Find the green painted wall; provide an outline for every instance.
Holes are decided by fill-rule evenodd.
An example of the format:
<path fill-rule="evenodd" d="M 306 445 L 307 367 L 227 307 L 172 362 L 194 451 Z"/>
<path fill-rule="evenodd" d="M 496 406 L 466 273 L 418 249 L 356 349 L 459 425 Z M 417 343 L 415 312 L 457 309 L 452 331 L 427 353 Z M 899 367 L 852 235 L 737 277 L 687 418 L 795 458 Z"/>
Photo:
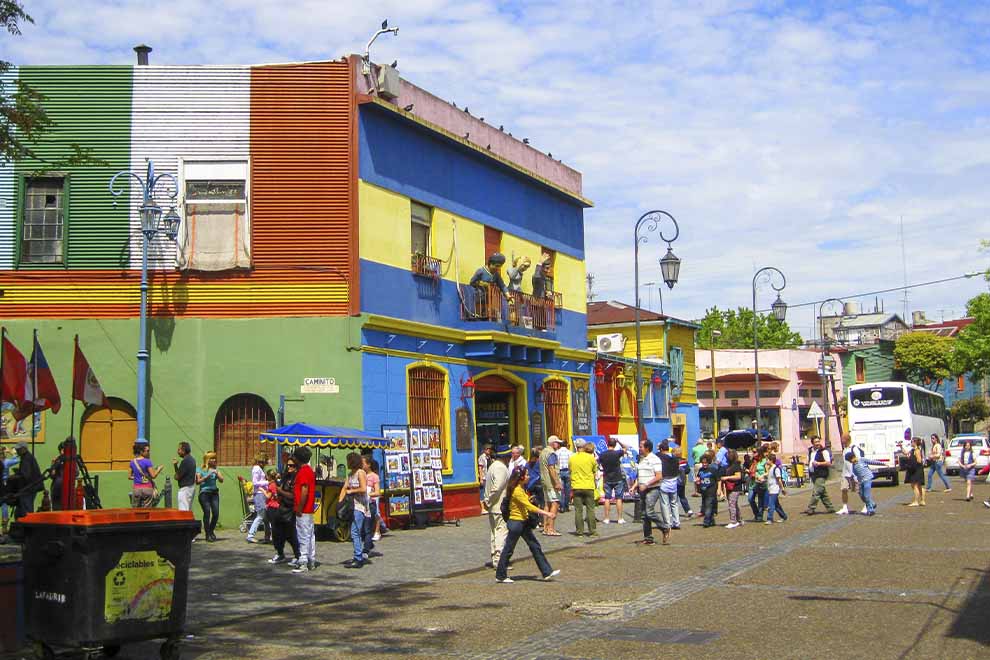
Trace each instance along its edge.
<path fill-rule="evenodd" d="M 865 364 L 865 382 L 874 382 L 898 380 L 899 376 L 895 373 L 893 352 L 894 342 L 884 341 L 877 344 L 860 348 L 854 348 L 840 354 L 843 373 L 843 381 L 847 387 L 857 383 L 856 377 L 855 358 L 860 357 L 864 358 Z"/>
<path fill-rule="evenodd" d="M 69 267 L 91 269 L 128 267 L 130 256 L 128 244 L 128 217 L 129 201 L 126 183 L 119 204 L 114 208 L 108 189 L 108 181 L 115 172 L 130 168 L 132 89 L 132 66 L 27 66 L 19 68 L 19 78 L 46 97 L 44 105 L 55 125 L 47 131 L 32 148 L 39 158 L 21 160 L 16 163 L 18 194 L 18 228 L 22 214 L 24 178 L 40 169 L 49 170 L 53 168 L 67 177 L 67 207 L 73 212 L 65 218 L 67 242 L 65 249 Z M 92 149 L 92 155 L 106 162 L 102 165 L 77 167 L 52 166 L 73 156 L 72 145 Z M 29 263 L 30 268 L 40 267 Z"/>
<path fill-rule="evenodd" d="M 149 426 L 153 461 L 167 466 L 163 476 L 171 473 L 171 463 L 178 441 L 190 441 L 197 459 L 213 447 L 215 414 L 226 399 L 241 392 L 262 396 L 276 412 L 280 395 L 287 395 L 286 423 L 297 421 L 362 428 L 361 352 L 345 350 L 359 337 L 361 318 L 328 318 L 224 319 L 150 319 L 152 403 L 149 408 Z M 136 407 L 136 358 L 138 335 L 138 320 L 25 320 L 4 323 L 9 337 L 27 358 L 30 353 L 32 328 L 39 330 L 39 340 L 61 393 L 63 408 L 57 416 L 46 412 L 46 439 L 38 446 L 37 457 L 43 468 L 52 462 L 58 442 L 70 433 L 71 376 L 74 334 L 79 334 L 80 344 L 108 396 L 121 398 Z M 231 477 L 221 489 L 221 525 L 236 525 L 241 513 L 235 476 L 250 474 L 249 466 L 228 470 Z M 99 472 L 104 507 L 128 506 L 129 481 L 125 472 Z M 307 377 L 335 377 L 341 393 L 333 395 L 300 395 L 302 380 Z M 82 406 L 77 403 L 73 434 L 79 435 Z"/>

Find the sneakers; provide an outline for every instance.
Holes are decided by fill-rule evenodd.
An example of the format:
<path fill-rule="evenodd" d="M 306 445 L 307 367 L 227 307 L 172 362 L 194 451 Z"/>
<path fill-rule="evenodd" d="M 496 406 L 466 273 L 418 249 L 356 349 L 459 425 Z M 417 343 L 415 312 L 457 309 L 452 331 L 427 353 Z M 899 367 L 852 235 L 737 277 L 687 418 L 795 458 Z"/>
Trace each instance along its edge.
<path fill-rule="evenodd" d="M 611 521 L 610 519 L 606 519 L 602 521 L 602 524 L 607 525 L 611 523 Z"/>
<path fill-rule="evenodd" d="M 311 564 L 307 564 L 299 563 L 293 568 L 291 572 L 297 574 L 307 572 L 313 570 Z"/>
<path fill-rule="evenodd" d="M 862 508 L 860 513 L 863 514 L 868 514 L 869 512 L 868 507 L 864 505 L 864 507 Z"/>
<path fill-rule="evenodd" d="M 768 520 L 763 524 L 770 525 L 774 524 L 774 521 L 770 520 Z"/>
<path fill-rule="evenodd" d="M 635 543 L 642 545 L 655 545 L 656 541 L 652 538 L 645 538 L 643 539 L 638 541 Z"/>
<path fill-rule="evenodd" d="M 554 570 L 549 574 L 542 577 L 543 582 L 544 581 L 550 581 L 561 573 L 561 569 L 558 569 Z"/>
<path fill-rule="evenodd" d="M 623 518 L 619 518 L 617 522 L 619 524 L 626 524 L 627 521 Z"/>
<path fill-rule="evenodd" d="M 951 488 L 947 488 L 942 492 L 947 493 L 948 493 L 952 491 L 952 489 Z"/>
<path fill-rule="evenodd" d="M 990 500 L 987 500 L 983 502 L 983 503 L 986 508 L 990 508 Z"/>
<path fill-rule="evenodd" d="M 349 569 L 358 569 L 362 568 L 365 562 L 363 561 L 357 561 L 352 559 L 345 562 L 344 566 Z"/>
<path fill-rule="evenodd" d="M 284 556 L 276 555 L 267 562 L 273 564 L 277 564 L 286 563 L 288 560 Z"/>
<path fill-rule="evenodd" d="M 500 579 L 496 577 L 496 582 L 501 584 L 510 583 L 514 583 L 514 580 L 509 577 L 505 577 Z"/>
<path fill-rule="evenodd" d="M 381 538 L 381 534 L 379 533 L 373 534 L 372 541 L 378 542 Z"/>
<path fill-rule="evenodd" d="M 837 515 L 849 515 L 849 510 L 848 508 L 845 504 L 842 508 L 837 511 L 836 512 Z"/>
<path fill-rule="evenodd" d="M 252 544 L 256 544 L 260 542 L 259 541 L 253 537 L 247 537 L 245 541 Z"/>
<path fill-rule="evenodd" d="M 295 558 L 287 562 L 288 566 L 294 568 L 300 565 L 301 562 L 299 558 Z"/>
<path fill-rule="evenodd" d="M 736 528 L 740 526 L 740 523 L 736 522 L 732 522 L 724 526 L 728 529 L 732 529 Z"/>

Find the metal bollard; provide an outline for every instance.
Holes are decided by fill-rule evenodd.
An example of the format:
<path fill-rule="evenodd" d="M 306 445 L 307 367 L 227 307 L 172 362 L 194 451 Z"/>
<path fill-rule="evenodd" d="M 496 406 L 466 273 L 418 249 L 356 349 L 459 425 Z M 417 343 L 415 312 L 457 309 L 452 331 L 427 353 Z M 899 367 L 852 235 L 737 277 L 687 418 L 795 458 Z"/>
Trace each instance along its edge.
<path fill-rule="evenodd" d="M 634 502 L 634 513 L 633 522 L 641 522 L 643 515 L 642 507 L 643 501 L 641 497 L 637 497 Z"/>
<path fill-rule="evenodd" d="M 164 508 L 173 508 L 172 503 L 172 483 L 171 478 L 167 476 L 165 479 L 165 483 L 164 488 L 162 493 L 164 502 Z"/>

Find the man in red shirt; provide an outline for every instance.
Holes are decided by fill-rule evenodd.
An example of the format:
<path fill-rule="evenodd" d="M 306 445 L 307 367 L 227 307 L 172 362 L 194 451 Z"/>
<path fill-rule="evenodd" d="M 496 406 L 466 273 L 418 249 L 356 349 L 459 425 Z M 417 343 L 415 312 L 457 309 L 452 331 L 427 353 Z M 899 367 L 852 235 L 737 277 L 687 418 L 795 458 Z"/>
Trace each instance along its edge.
<path fill-rule="evenodd" d="M 294 484 L 294 507 L 296 519 L 296 529 L 299 545 L 299 557 L 292 573 L 301 573 L 314 570 L 316 565 L 315 548 L 315 538 L 313 514 L 315 509 L 315 474 L 309 463 L 312 453 L 308 447 L 297 447 L 293 453 L 293 457 L 299 466 Z"/>

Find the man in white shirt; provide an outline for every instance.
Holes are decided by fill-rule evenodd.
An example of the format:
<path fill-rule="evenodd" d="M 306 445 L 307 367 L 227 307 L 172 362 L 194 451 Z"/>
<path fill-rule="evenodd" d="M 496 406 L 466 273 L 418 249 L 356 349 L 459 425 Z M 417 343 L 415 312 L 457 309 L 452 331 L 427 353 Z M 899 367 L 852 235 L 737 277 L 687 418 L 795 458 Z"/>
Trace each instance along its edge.
<path fill-rule="evenodd" d="M 527 467 L 527 461 L 524 455 L 526 450 L 520 445 L 516 445 L 511 448 L 511 456 L 508 465 L 510 474 L 517 469 L 522 469 Z"/>
<path fill-rule="evenodd" d="M 484 565 L 490 568 L 497 568 L 507 535 L 507 526 L 502 516 L 501 509 L 510 474 L 508 466 L 512 450 L 502 445 L 497 452 L 494 459 L 488 467 L 486 478 L 482 491 L 482 507 L 487 513 L 490 529 L 490 561 Z"/>
<path fill-rule="evenodd" d="M 659 485 L 662 479 L 662 463 L 659 457 L 653 453 L 653 446 L 651 440 L 645 439 L 640 441 L 639 456 L 639 462 L 637 466 L 637 490 L 641 502 L 644 539 L 638 543 L 649 545 L 655 545 L 651 530 L 654 525 L 662 531 L 665 541 L 669 535 L 669 527 L 664 529 L 657 507 L 660 497 Z"/>
<path fill-rule="evenodd" d="M 478 458 L 478 466 L 479 482 L 483 491 L 488 468 L 492 461 L 493 451 L 491 444 L 485 444 Z"/>
<path fill-rule="evenodd" d="M 840 515 L 845 515 L 849 513 L 848 504 L 850 488 L 854 491 L 858 491 L 858 482 L 855 477 L 853 470 L 853 463 L 844 459 L 843 463 L 841 485 L 841 492 L 842 506 L 836 513 Z M 843 433 L 841 436 L 842 455 L 844 458 L 849 451 L 854 452 L 858 459 L 863 459 L 865 455 L 861 447 L 851 446 L 851 437 L 849 433 Z M 867 508 L 864 506 L 862 513 L 867 513 Z"/>
<path fill-rule="evenodd" d="M 558 460 L 558 470 L 560 479 L 562 484 L 561 505 L 560 511 L 564 512 L 569 511 L 570 507 L 571 483 L 571 474 L 569 464 L 571 452 L 556 436 L 551 436 L 550 445 L 554 450 Z"/>

